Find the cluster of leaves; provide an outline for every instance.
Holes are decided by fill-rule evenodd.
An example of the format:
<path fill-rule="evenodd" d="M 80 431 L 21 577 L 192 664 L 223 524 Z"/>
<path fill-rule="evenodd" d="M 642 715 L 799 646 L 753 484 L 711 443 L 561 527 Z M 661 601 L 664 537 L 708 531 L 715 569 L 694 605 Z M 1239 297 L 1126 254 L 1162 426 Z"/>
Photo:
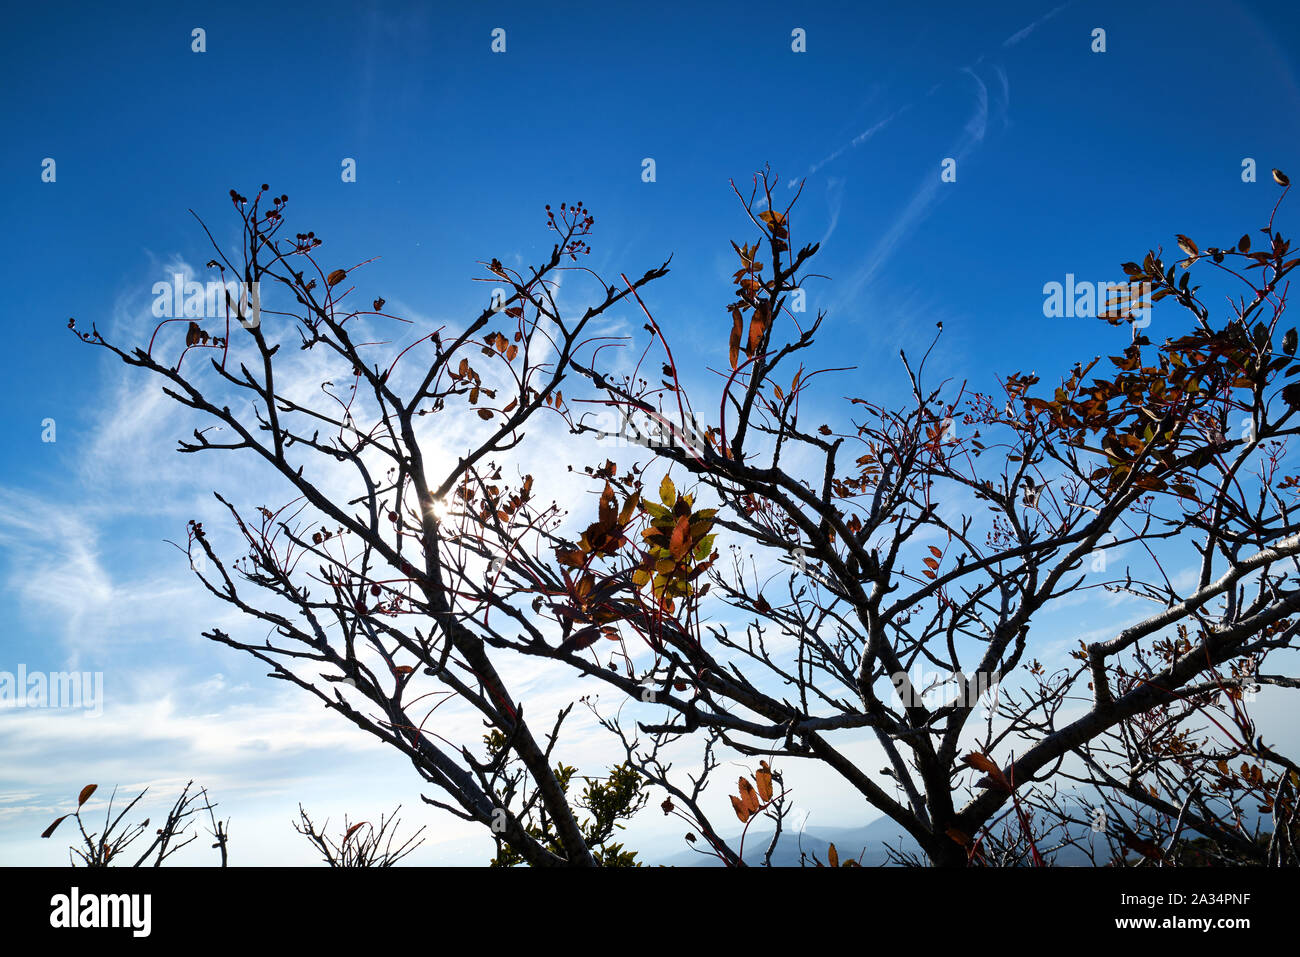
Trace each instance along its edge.
<path fill-rule="evenodd" d="M 628 530 L 639 503 L 639 496 L 632 494 L 620 507 L 614 487 L 607 480 L 598 501 L 598 517 L 582 534 L 575 548 L 570 549 L 562 548 L 556 550 L 557 561 L 562 565 L 575 569 L 586 569 L 594 558 L 607 558 L 615 556 L 628 540 Z"/>
<path fill-rule="evenodd" d="M 716 535 L 712 532 L 717 509 L 695 509 L 693 495 L 678 492 L 670 478 L 665 476 L 659 489 L 660 503 L 642 500 L 641 507 L 649 517 L 649 525 L 641 532 L 646 548 L 644 557 L 632 576 L 633 583 L 639 588 L 649 585 L 654 598 L 665 611 L 672 614 L 677 600 L 702 597 L 708 590 L 708 583 L 700 586 L 696 584 L 717 559 L 718 554 L 713 548 Z"/>
<path fill-rule="evenodd" d="M 1121 355 L 1108 357 L 1114 373 L 1083 382 L 1098 362 L 1077 365 L 1050 400 L 1027 396 L 1036 376 L 1011 376 L 1006 383 L 1009 395 L 1022 398 L 1028 412 L 1042 414 L 1046 430 L 1069 446 L 1097 454 L 1106 460 L 1091 473 L 1091 481 L 1105 481 L 1111 491 L 1127 483 L 1147 491 L 1169 491 L 1193 500 L 1197 496 L 1189 476 L 1231 445 L 1224 436 L 1229 408 L 1249 409 L 1281 370 L 1289 377 L 1300 373 L 1300 363 L 1296 363 L 1297 331 L 1290 328 L 1275 344 L 1276 323 L 1255 320 L 1253 310 L 1270 300 L 1279 282 L 1300 260 L 1286 258 L 1292 244 L 1270 226 L 1263 228 L 1269 248 L 1253 252 L 1249 233 L 1227 248 L 1202 248 L 1182 233 L 1176 239 L 1186 259 L 1166 266 L 1158 250 L 1148 251 L 1142 263 L 1126 262 L 1122 267 L 1133 284 L 1151 291 L 1151 304 L 1170 296 L 1195 316 L 1199 326 L 1189 334 L 1166 340 L 1151 356 L 1143 351 L 1153 343 L 1144 335 L 1137 335 Z M 1251 286 L 1255 293 L 1254 302 L 1237 307 L 1236 316 L 1220 328 L 1210 326 L 1207 309 L 1196 296 L 1199 286 L 1190 284 L 1190 267 L 1204 259 L 1237 276 L 1231 261 L 1243 261 L 1242 272 L 1270 267 L 1271 277 Z M 1141 297 L 1125 294 L 1126 300 L 1101 315 L 1111 325 L 1132 318 L 1131 309 Z M 1280 392 L 1288 407 L 1300 407 L 1300 383 L 1291 384 Z M 1276 169 L 1273 176 L 1281 186 L 1290 182 Z"/>
<path fill-rule="evenodd" d="M 729 362 L 733 371 L 739 368 L 739 357 L 742 350 L 747 359 L 753 359 L 765 351 L 772 322 L 772 305 L 779 290 L 780 280 L 763 278 L 764 263 L 757 261 L 760 242 L 739 245 L 732 241 L 732 245 L 740 260 L 740 268 L 732 275 L 736 286 L 736 300 L 727 307 L 733 321 L 729 344 Z M 787 214 L 768 209 L 757 214 L 764 226 L 765 237 L 775 257 L 789 249 L 789 231 Z"/>
<path fill-rule="evenodd" d="M 752 819 L 770 806 L 773 800 L 773 774 L 767 761 L 762 760 L 758 771 L 754 775 L 754 781 L 743 775 L 738 779 L 739 795 L 731 795 L 730 800 L 736 815 L 742 824 L 748 825 Z"/>
<path fill-rule="evenodd" d="M 581 795 L 569 798 L 573 807 L 587 811 L 590 816 L 578 822 L 583 838 L 599 867 L 640 867 L 636 852 L 626 849 L 623 844 L 612 840 L 616 832 L 624 828 L 623 822 L 631 818 L 645 806 L 649 796 L 644 780 L 630 764 L 624 763 L 611 768 L 605 779 L 584 777 Z M 534 802 L 526 802 L 521 820 L 527 833 L 544 846 L 558 854 L 563 850 L 560 838 L 549 815 Z M 525 863 L 525 859 L 498 838 L 497 853 L 488 865 L 494 867 L 512 867 Z M 561 762 L 553 770 L 563 792 L 568 796 L 578 770 Z M 497 730 L 484 737 L 490 756 L 499 757 L 506 745 L 506 738 Z M 507 800 L 513 795 L 507 792 Z"/>
<path fill-rule="evenodd" d="M 647 615 L 638 593 L 648 589 L 655 614 L 673 615 L 708 592 L 709 584 L 699 582 L 719 557 L 713 547 L 716 536 L 713 529 L 717 509 L 696 509 L 693 495 L 679 492 L 670 478 L 665 476 L 659 487 L 659 503 L 644 497 L 639 490 L 630 491 L 622 502 L 608 475 L 598 501 L 598 518 L 586 528 L 575 545 L 556 547 L 556 557 L 565 582 L 564 601 L 551 604 L 566 634 L 561 650 L 568 651 L 585 649 L 602 636 L 618 641 L 617 622 Z M 625 555 L 634 540 L 634 526 L 641 524 L 641 547 L 631 559 L 630 571 L 601 572 L 596 566 L 597 559 L 613 560 Z"/>
<path fill-rule="evenodd" d="M 629 529 L 637 510 L 639 496 L 633 492 L 620 506 L 614 486 L 607 480 L 598 502 L 598 518 L 582 533 L 575 547 L 558 547 L 555 554 L 566 585 L 565 601 L 553 604 L 554 612 L 560 617 L 566 636 L 561 648 L 566 651 L 582 650 L 603 636 L 615 641 L 619 637 L 615 623 L 628 614 L 621 596 L 625 589 L 624 579 L 618 575 L 601 574 L 592 565 L 597 558 L 613 558 L 629 540 Z"/>
<path fill-rule="evenodd" d="M 1164 343 L 1152 361 L 1145 361 L 1141 350 L 1151 342 L 1140 336 L 1121 355 L 1108 357 L 1116 371 L 1112 377 L 1102 376 L 1085 385 L 1083 379 L 1097 363 L 1076 367 L 1051 400 L 1027 396 L 1023 400 L 1027 410 L 1044 414 L 1046 427 L 1068 445 L 1105 457 L 1091 475 L 1093 481 L 1105 481 L 1112 491 L 1130 478 L 1135 487 L 1157 492 L 1170 487 L 1172 479 L 1205 466 L 1221 443 L 1226 425 L 1223 401 L 1233 389 L 1260 387 L 1266 374 L 1280 367 L 1269 356 L 1269 338 L 1265 326 L 1262 336 L 1248 337 L 1240 324 L 1219 331 L 1203 330 Z M 1207 443 L 1200 428 L 1187 428 L 1202 423 L 1216 426 L 1220 442 Z M 1172 491 L 1191 496 L 1190 482 L 1172 480 Z M 1021 377 L 1014 385 L 1032 385 L 1032 377 Z"/>
<path fill-rule="evenodd" d="M 741 266 L 732 277 L 737 284 L 737 300 L 728 307 L 733 320 L 729 344 L 729 358 L 731 369 L 738 369 L 741 349 L 747 358 L 753 358 L 761 349 L 770 321 L 766 305 L 762 298 L 768 287 L 762 277 L 764 264 L 756 260 L 759 243 L 738 245 L 733 240 L 732 244 L 741 260 Z M 746 332 L 745 313 L 751 313 Z M 763 215 L 772 216 L 780 215 L 768 212 Z M 783 224 L 778 227 L 785 230 Z"/>

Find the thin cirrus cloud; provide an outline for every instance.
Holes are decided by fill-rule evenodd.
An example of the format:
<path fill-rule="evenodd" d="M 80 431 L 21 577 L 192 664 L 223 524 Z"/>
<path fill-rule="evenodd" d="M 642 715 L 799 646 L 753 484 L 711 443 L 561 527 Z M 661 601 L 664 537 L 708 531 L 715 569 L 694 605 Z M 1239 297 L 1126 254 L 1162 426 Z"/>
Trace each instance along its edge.
<path fill-rule="evenodd" d="M 909 201 L 864 258 L 861 267 L 842 285 L 836 306 L 845 305 L 854 301 L 869 285 L 897 248 L 925 219 L 939 200 L 941 183 L 936 172 L 927 170 Z M 983 143 L 989 126 L 990 114 L 990 100 L 988 86 L 972 69 L 964 67 L 963 71 L 974 83 L 975 102 L 973 110 L 947 155 L 959 163 Z M 1004 82 L 1003 93 L 996 105 L 999 115 L 1004 115 L 1007 103 Z"/>
<path fill-rule="evenodd" d="M 1058 6 L 1041 17 L 1009 36 L 1002 44 L 1002 48 L 1010 48 L 1023 41 L 1041 25 L 1051 19 L 1071 4 L 1067 2 Z"/>
<path fill-rule="evenodd" d="M 810 166 L 806 175 L 810 177 L 849 151 L 866 143 L 912 107 L 913 103 L 906 103 L 859 133 L 846 143 Z M 1004 49 L 1008 49 L 1024 41 L 1039 27 L 1071 5 L 1071 1 L 1060 5 L 1009 36 L 1000 46 Z M 1009 86 L 1005 70 L 999 65 L 995 65 L 994 70 L 1000 81 L 1004 102 L 1009 94 Z M 943 86 L 945 82 L 941 81 L 931 86 L 926 95 L 927 99 Z M 978 65 L 984 61 L 986 54 L 980 54 L 972 65 Z M 792 178 L 787 184 L 792 189 L 800 181 Z M 971 73 L 971 67 L 963 67 L 962 72 Z"/>
<path fill-rule="evenodd" d="M 853 301 L 872 280 L 897 247 L 923 221 L 939 198 L 937 177 L 927 173 L 908 202 L 865 259 L 862 267 L 844 285 L 837 304 Z M 973 80 L 976 88 L 975 107 L 958 140 L 946 155 L 960 161 L 984 141 L 990 118 L 990 100 L 988 86 L 975 70 L 986 58 L 982 52 L 970 66 L 962 67 L 959 72 Z M 915 105 L 909 102 L 885 116 L 809 167 L 807 176 L 811 177 L 850 151 L 869 142 Z M 998 85 L 995 109 L 998 122 L 1005 128 L 1009 123 L 1010 82 L 1002 64 L 994 63 L 991 68 Z M 844 179 L 838 178 L 827 186 L 830 224 L 822 239 L 823 244 L 830 237 L 838 223 L 845 192 Z M 1001 45 L 1004 50 L 1016 46 L 1071 4 L 1067 1 L 1010 35 Z M 938 81 L 926 93 L 927 100 L 943 87 L 947 81 Z M 800 181 L 792 178 L 787 185 L 792 188 Z"/>
<path fill-rule="evenodd" d="M 872 125 L 858 134 L 845 144 L 810 166 L 807 175 L 812 176 L 845 153 L 866 143 L 910 108 L 912 104 L 906 104 Z M 797 185 L 798 180 L 791 180 L 789 186 Z"/>

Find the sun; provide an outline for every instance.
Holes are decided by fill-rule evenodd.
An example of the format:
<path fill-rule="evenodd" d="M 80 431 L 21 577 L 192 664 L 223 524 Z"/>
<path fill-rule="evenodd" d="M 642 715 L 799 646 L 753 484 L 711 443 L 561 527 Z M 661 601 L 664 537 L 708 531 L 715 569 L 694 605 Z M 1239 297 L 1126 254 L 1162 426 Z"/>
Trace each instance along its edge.
<path fill-rule="evenodd" d="M 453 512 L 451 503 L 445 498 L 431 499 L 426 509 L 427 513 L 432 516 L 440 523 L 447 521 L 453 517 Z"/>

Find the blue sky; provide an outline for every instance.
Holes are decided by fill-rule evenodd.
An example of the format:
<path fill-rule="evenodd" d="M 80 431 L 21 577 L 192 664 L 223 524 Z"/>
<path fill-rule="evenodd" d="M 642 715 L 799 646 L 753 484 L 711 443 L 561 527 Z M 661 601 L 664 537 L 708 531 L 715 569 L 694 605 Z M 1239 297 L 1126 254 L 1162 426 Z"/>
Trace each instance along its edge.
<path fill-rule="evenodd" d="M 990 4 L 366 4 L 142 4 L 110 12 L 98 5 L 36 4 L 9 13 L 0 66 L 5 135 L 0 256 L 7 271 L 0 493 L 0 668 L 103 670 L 107 703 L 102 718 L 37 712 L 0 714 L 0 863 L 58 863 L 60 846 L 32 839 L 85 783 L 161 786 L 194 777 L 212 788 L 235 819 L 235 847 L 248 863 L 310 861 L 310 851 L 287 825 L 298 800 L 323 813 L 375 814 L 400 802 L 446 839 L 463 833 L 422 812 L 414 772 L 197 633 L 225 613 L 198 595 L 169 539 L 208 504 L 217 477 L 169 451 L 180 434 L 153 392 L 66 332 L 67 317 L 127 331 L 147 316 L 152 285 L 183 263 L 197 270 L 212 255 L 189 207 L 230 236 L 229 188 L 252 195 L 263 182 L 290 196 L 291 226 L 324 236 L 330 260 L 348 264 L 373 256 L 364 287 L 429 320 L 456 322 L 484 305 L 475 260 L 548 254 L 543 204 L 581 199 L 597 216 L 590 266 L 607 275 L 638 274 L 673 254 L 673 270 L 647 297 L 681 355 L 724 355 L 733 240 L 750 236 L 728 179 L 743 185 L 764 162 L 781 176 L 781 197 L 806 178 L 795 238 L 823 242 L 808 307 L 830 311 L 821 358 L 857 367 L 827 392 L 885 398 L 902 387 L 896 352 L 928 342 L 937 320 L 946 326 L 934 360 L 939 371 L 989 390 L 995 373 L 1035 369 L 1046 379 L 1079 358 L 1118 350 L 1122 334 L 1092 319 L 1045 318 L 1042 286 L 1049 281 L 1120 279 L 1118 264 L 1182 233 L 1223 246 L 1262 223 L 1277 193 L 1268 169 L 1300 170 L 1299 10 L 1292 3 L 1002 3 Z M 843 824 L 828 785 L 816 824 Z M 506 29 L 506 53 L 491 52 L 491 30 Z M 939 181 L 943 159 L 956 158 L 956 182 Z M 1259 181 L 1242 182 L 1244 158 L 1257 160 Z M 356 160 L 356 183 L 340 181 L 343 158 Z M 206 53 L 191 52 L 193 28 L 206 30 Z M 791 51 L 792 29 L 806 30 L 807 52 Z M 44 419 L 56 420 L 57 441 L 41 442 Z M 1106 29 L 1106 52 L 1090 50 L 1096 27 Z M 56 161 L 56 181 L 42 182 L 43 159 Z M 655 160 L 655 182 L 642 181 L 643 159 Z"/>

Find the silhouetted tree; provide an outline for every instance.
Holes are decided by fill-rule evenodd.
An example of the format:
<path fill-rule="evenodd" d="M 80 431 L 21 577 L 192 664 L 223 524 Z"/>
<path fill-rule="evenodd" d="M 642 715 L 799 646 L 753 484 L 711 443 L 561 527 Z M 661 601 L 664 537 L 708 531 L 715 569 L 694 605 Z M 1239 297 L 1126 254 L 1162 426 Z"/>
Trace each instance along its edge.
<path fill-rule="evenodd" d="M 408 757 L 435 793 L 424 800 L 493 830 L 501 863 L 596 865 L 615 821 L 648 785 L 667 792 L 663 810 L 689 821 L 693 841 L 728 864 L 743 863 L 716 826 L 717 814 L 783 816 L 790 804 L 776 768 L 813 760 L 833 769 L 869 808 L 893 818 L 934 865 L 1046 863 L 1053 850 L 1103 833 L 1116 859 L 1183 860 L 1192 833 L 1221 859 L 1293 864 L 1298 766 L 1266 744 L 1247 711 L 1256 685 L 1297 686 L 1265 664 L 1294 643 L 1300 599 L 1300 527 L 1293 510 L 1300 477 L 1285 474 L 1284 455 L 1300 402 L 1295 330 L 1284 327 L 1290 245 L 1268 221 L 1260 236 L 1203 249 L 1183 235 L 1176 263 L 1154 250 L 1124 268 L 1132 283 L 1106 310 L 1114 355 L 1077 364 L 1044 393 L 1037 375 L 1012 374 L 985 387 L 927 377 L 932 341 L 900 354 L 908 401 L 851 398 L 838 418 L 818 422 L 805 397 L 833 371 L 805 365 L 828 317 L 801 312 L 817 243 L 796 248 L 791 204 L 778 211 L 766 171 L 740 199 L 752 234 L 736 251 L 735 294 L 719 313 L 716 356 L 677 353 L 641 294 L 669 268 L 606 280 L 581 264 L 595 220 L 581 203 L 546 210 L 558 240 L 545 263 L 516 270 L 493 258 L 481 266 L 500 293 L 461 329 L 413 330 L 375 299 L 371 308 L 352 307 L 355 266 L 327 268 L 314 232 L 282 239 L 288 197 L 230 195 L 244 232 L 237 258 L 220 250 L 209 266 L 262 292 L 254 309 L 228 298 L 222 327 L 159 325 L 148 348 L 115 346 L 94 329 L 77 334 L 158 378 L 170 396 L 223 430 L 196 429 L 181 452 L 256 456 L 280 477 L 284 504 L 254 508 L 219 495 L 243 554 L 234 561 L 199 522 L 190 524 L 186 548 L 206 589 L 273 632 L 267 641 L 211 629 L 206 636 L 244 652 Z M 609 764 L 619 806 L 583 825 L 556 749 L 567 707 L 544 734 L 504 673 L 532 661 L 596 683 L 623 704 L 588 701 L 622 753 Z M 1077 647 L 1071 664 L 1048 668 L 1039 659 L 1060 633 L 1038 621 L 1088 593 L 1126 595 L 1151 605 L 1112 636 Z M 730 805 L 706 789 L 723 747 L 757 762 Z M 331 370 L 315 391 L 282 372 L 295 346 Z M 577 479 L 591 484 L 594 513 L 569 520 L 552 500 Z M 643 316 L 645 339 L 612 336 L 598 321 L 619 305 Z M 473 712 L 490 734 L 451 740 L 438 706 Z M 1192 275 L 1239 285 L 1223 316 L 1213 316 Z M 863 767 L 844 747 L 867 734 L 884 750 L 886 768 Z M 550 417 L 572 433 L 566 453 L 533 442 Z M 1157 302 L 1167 339 L 1155 344 L 1135 317 Z M 682 378 L 709 364 L 715 383 L 694 403 Z M 669 751 L 696 744 L 702 771 L 676 772 Z M 918 668 L 944 675 L 950 694 L 911 683 Z M 644 444 L 644 458 L 629 467 L 603 448 Z M 873 344 L 830 331 L 845 359 Z M 946 267 L 923 256 L 909 267 L 939 283 Z M 1272 822 L 1260 840 L 1254 805 Z"/>

